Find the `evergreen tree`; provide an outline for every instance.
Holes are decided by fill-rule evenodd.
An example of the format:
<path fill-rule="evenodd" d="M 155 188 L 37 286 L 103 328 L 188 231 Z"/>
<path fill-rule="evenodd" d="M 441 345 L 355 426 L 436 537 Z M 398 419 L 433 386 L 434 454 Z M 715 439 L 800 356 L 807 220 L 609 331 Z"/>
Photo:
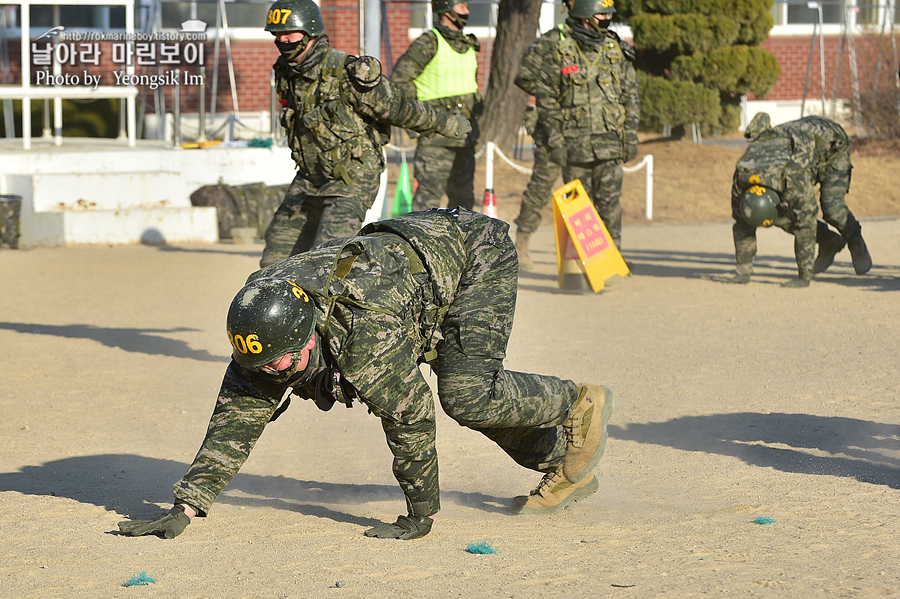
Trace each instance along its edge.
<path fill-rule="evenodd" d="M 665 125 L 674 126 L 699 123 L 705 133 L 723 133 L 735 130 L 740 125 L 740 97 L 749 93 L 763 98 L 771 91 L 781 72 L 776 58 L 758 45 L 766 39 L 774 23 L 770 12 L 774 0 L 616 0 L 617 18 L 630 21 L 637 54 L 636 65 L 641 85 L 641 129 L 659 131 Z"/>

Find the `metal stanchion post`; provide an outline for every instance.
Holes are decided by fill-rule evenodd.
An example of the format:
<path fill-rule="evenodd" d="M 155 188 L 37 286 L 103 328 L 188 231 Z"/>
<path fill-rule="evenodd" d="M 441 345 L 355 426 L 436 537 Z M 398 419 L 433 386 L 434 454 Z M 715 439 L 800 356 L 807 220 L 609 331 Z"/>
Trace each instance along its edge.
<path fill-rule="evenodd" d="M 206 132 L 206 118 L 205 107 L 206 85 L 205 66 L 200 66 L 200 76 L 201 80 L 199 88 L 199 132 L 197 140 L 199 142 L 203 142 L 207 141 Z"/>
<path fill-rule="evenodd" d="M 174 118 L 173 131 L 173 143 L 175 147 L 179 147 L 181 143 L 181 128 L 180 123 L 181 119 L 180 108 L 180 70 L 175 68 L 175 83 L 173 91 L 173 114 Z"/>
<path fill-rule="evenodd" d="M 275 85 L 275 79 L 274 70 L 270 72 L 270 133 L 273 141 L 277 141 L 278 133 L 278 108 L 277 93 Z"/>
<path fill-rule="evenodd" d="M 43 127 L 42 138 L 47 139 L 51 139 L 53 136 L 52 130 L 50 124 L 50 99 L 43 99 Z"/>

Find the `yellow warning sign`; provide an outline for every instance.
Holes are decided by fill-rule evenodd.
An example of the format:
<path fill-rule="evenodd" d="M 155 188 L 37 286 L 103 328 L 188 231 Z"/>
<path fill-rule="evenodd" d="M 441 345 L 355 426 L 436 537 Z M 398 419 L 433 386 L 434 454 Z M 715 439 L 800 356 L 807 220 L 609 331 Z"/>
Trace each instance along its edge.
<path fill-rule="evenodd" d="M 595 294 L 605 287 L 605 281 L 615 274 L 623 277 L 629 275 L 629 269 L 596 211 L 581 182 L 576 179 L 553 192 L 553 204 L 560 289 L 564 287 L 564 281 L 570 280 L 574 264 L 585 274 Z"/>

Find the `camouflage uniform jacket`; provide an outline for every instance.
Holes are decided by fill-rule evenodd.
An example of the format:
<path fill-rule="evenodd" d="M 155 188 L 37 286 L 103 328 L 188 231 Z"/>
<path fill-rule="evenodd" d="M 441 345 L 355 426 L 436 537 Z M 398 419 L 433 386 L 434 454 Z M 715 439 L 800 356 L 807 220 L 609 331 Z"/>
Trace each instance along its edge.
<path fill-rule="evenodd" d="M 563 30 L 564 25 L 560 25 L 544 33 L 529 46 L 520 63 L 519 71 L 514 81 L 515 85 L 529 95 L 536 96 L 538 88 L 538 82 L 541 76 L 543 61 L 550 55 L 553 50 L 554 43 L 560 41 L 564 35 Z M 539 117 L 534 128 L 533 137 L 546 142 L 547 134 L 543 119 Z"/>
<path fill-rule="evenodd" d="M 389 140 L 390 126 L 399 126 L 430 134 L 447 122 L 447 117 L 409 98 L 382 76 L 380 63 L 374 58 L 366 56 L 356 57 L 330 48 L 327 36 L 321 36 L 297 69 L 280 56 L 275 64 L 276 86 L 283 105 L 281 120 L 287 135 L 293 158 L 302 176 L 323 194 L 349 196 L 351 182 L 379 176 L 385 167 L 382 146 Z"/>
<path fill-rule="evenodd" d="M 431 30 L 427 31 L 414 40 L 407 50 L 397 61 L 393 68 L 390 78 L 395 87 L 401 87 L 409 98 L 417 98 L 417 89 L 414 82 L 437 53 L 438 45 L 436 36 L 440 34 L 455 51 L 462 53 L 472 47 L 477 53 L 481 45 L 472 33 L 467 35 L 439 23 Z M 469 120 L 472 126 L 472 130 L 465 140 L 455 140 L 436 135 L 427 142 L 432 145 L 452 147 L 473 146 L 477 143 L 479 133 L 477 121 L 483 110 L 483 100 L 480 93 L 454 96 L 427 101 L 426 104 L 447 115 L 461 114 Z"/>
<path fill-rule="evenodd" d="M 779 218 L 774 224 L 783 228 L 815 230 L 819 207 L 815 195 L 817 164 L 817 146 L 815 138 L 802 130 L 789 130 L 776 128 L 765 131 L 749 144 L 743 156 L 738 160 L 733 180 L 732 195 L 733 218 L 742 220 L 738 207 L 743 193 L 753 185 L 757 184 L 778 192 L 781 201 L 778 206 Z"/>
<path fill-rule="evenodd" d="M 826 181 L 826 173 L 830 170 L 842 172 L 848 172 L 851 167 L 849 160 L 849 152 L 850 146 L 847 134 L 839 124 L 829 119 L 819 116 L 811 116 L 779 125 L 773 128 L 778 134 L 796 139 L 800 143 L 804 144 L 812 142 L 814 146 L 814 163 L 816 171 L 816 182 Z"/>
<path fill-rule="evenodd" d="M 784 130 L 768 129 L 751 141 L 743 156 L 738 160 L 733 178 L 732 195 L 732 215 L 735 221 L 733 231 L 736 250 L 738 273 L 749 273 L 756 250 L 756 228 L 744 221 L 739 206 L 742 195 L 755 184 L 778 192 L 781 202 L 777 205 L 778 215 L 773 224 L 794 235 L 795 239 L 794 245 L 800 278 L 808 281 L 812 277 L 815 255 L 817 220 L 819 205 L 815 196 L 816 172 L 816 143 L 813 137 L 801 131 L 788 132 Z"/>
<path fill-rule="evenodd" d="M 424 218 L 418 213 L 366 226 L 358 237 L 337 239 L 256 272 L 252 277 L 285 277 L 304 288 L 317 305 L 319 345 L 327 344 L 316 366 L 311 363 L 301 377 L 274 378 L 243 369 L 233 361 L 228 366 L 202 447 L 185 477 L 174 485 L 175 500 L 189 504 L 205 516 L 215 499 L 238 471 L 273 415 L 289 386 L 298 397 L 316 399 L 317 406 L 334 380 L 330 398 L 349 404 L 355 398 L 381 419 L 389 446 L 394 455 L 394 473 L 407 498 L 409 514 L 430 515 L 440 510 L 435 441 L 435 410 L 432 394 L 418 367 L 438 341 L 440 323 L 457 293 L 457 286 L 466 266 L 479 259 L 467 249 L 479 228 L 466 229 L 466 212 L 457 217 L 445 210 L 440 217 Z"/>
<path fill-rule="evenodd" d="M 550 148 L 567 147 L 569 163 L 590 163 L 602 160 L 622 160 L 625 156 L 624 146 L 626 133 L 636 135 L 640 112 L 638 83 L 633 65 L 634 53 L 629 43 L 623 42 L 613 31 L 606 31 L 598 45 L 584 43 L 577 39 L 578 33 L 567 20 L 559 40 L 552 42 L 542 66 L 542 71 L 536 96 L 539 118 L 545 121 L 548 131 L 548 144 Z"/>

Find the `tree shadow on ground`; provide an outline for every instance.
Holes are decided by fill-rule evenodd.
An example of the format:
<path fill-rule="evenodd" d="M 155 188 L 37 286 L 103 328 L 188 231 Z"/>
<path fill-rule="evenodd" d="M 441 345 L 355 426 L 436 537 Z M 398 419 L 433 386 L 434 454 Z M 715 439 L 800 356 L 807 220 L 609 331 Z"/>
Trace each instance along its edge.
<path fill-rule="evenodd" d="M 222 356 L 215 356 L 204 350 L 191 349 L 185 342 L 160 336 L 159 334 L 186 332 L 194 332 L 198 329 L 183 327 L 167 329 L 148 329 L 101 327 L 83 324 L 65 325 L 52 325 L 36 323 L 24 323 L 0 322 L 0 328 L 25 334 L 48 335 L 66 338 L 94 340 L 106 346 L 130 352 L 152 355 L 162 355 L 211 362 L 227 362 L 229 358 Z"/>
<path fill-rule="evenodd" d="M 900 489 L 900 425 L 886 424 L 849 418 L 779 413 L 733 413 L 701 416 L 686 416 L 663 422 L 609 427 L 609 435 L 617 439 L 664 446 L 687 451 L 719 454 L 735 457 L 749 464 L 793 473 L 854 478 L 858 481 Z"/>
<path fill-rule="evenodd" d="M 171 486 L 184 475 L 189 465 L 180 462 L 128 454 L 101 454 L 58 459 L 36 466 L 26 466 L 15 472 L 0 473 L 0 492 L 13 491 L 27 495 L 65 497 L 81 503 L 99 506 L 129 518 L 146 519 L 160 515 L 159 505 L 172 502 Z M 343 505 L 351 506 L 380 501 L 395 501 L 400 512 L 405 509 L 404 495 L 398 485 L 333 483 L 280 476 L 267 476 L 239 473 L 217 499 L 215 503 L 253 507 L 270 507 L 362 526 L 376 525 L 379 521 L 354 515 L 334 508 Z M 489 512 L 509 513 L 512 500 L 478 493 L 451 491 L 442 493 L 443 500 Z"/>

